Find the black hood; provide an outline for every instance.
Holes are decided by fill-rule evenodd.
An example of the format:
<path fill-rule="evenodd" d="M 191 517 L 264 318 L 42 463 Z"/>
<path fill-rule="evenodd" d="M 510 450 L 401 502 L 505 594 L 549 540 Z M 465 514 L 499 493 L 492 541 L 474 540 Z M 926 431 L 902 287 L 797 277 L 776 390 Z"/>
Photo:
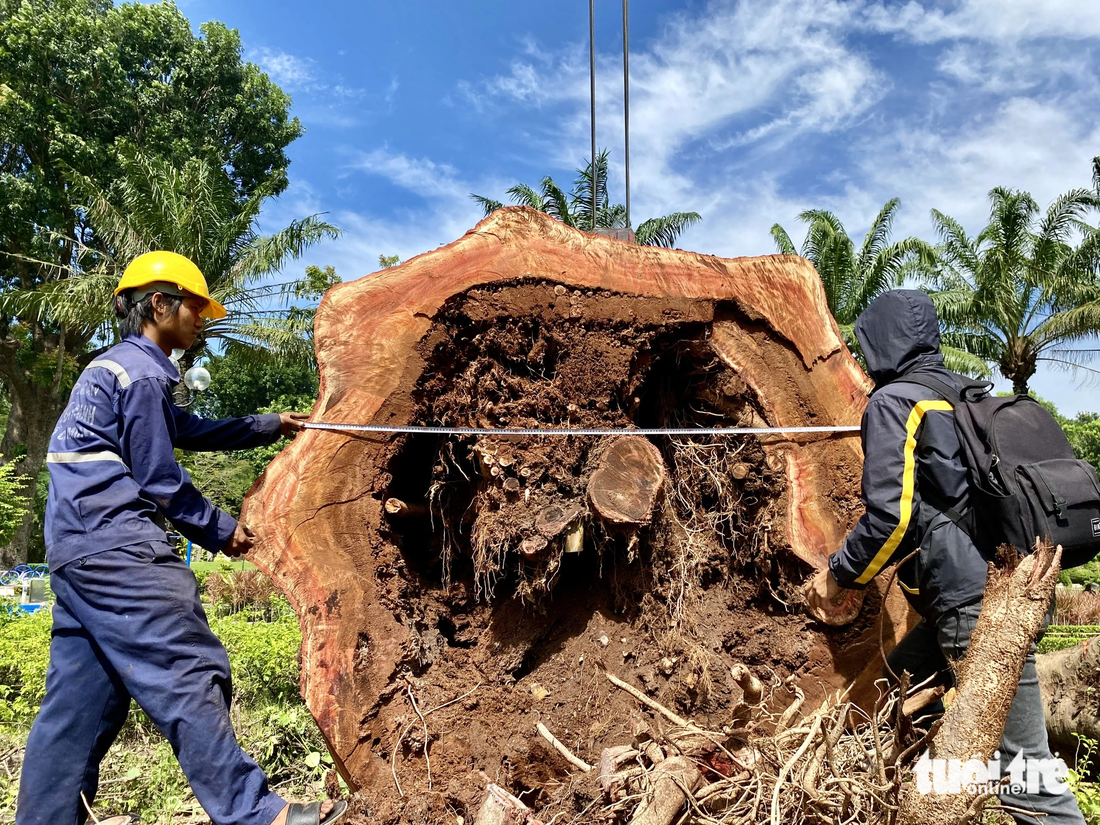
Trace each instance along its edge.
<path fill-rule="evenodd" d="M 900 289 L 888 292 L 875 299 L 857 319 L 854 330 L 863 352 L 870 376 L 877 386 L 881 386 L 918 367 L 942 365 L 939 324 L 935 308 L 929 296 L 924 291 Z"/>

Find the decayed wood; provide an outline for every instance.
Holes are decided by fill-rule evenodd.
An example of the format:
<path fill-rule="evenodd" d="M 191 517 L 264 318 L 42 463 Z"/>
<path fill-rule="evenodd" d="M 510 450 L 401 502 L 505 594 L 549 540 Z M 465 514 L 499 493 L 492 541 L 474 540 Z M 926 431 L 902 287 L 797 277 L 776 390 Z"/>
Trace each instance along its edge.
<path fill-rule="evenodd" d="M 1054 549 L 1048 545 L 1039 547 L 1016 565 L 1007 560 L 1002 568 L 990 567 L 982 608 L 965 657 L 958 668 L 956 693 L 929 748 L 930 758 L 989 761 L 1000 745 L 1005 724 L 1030 646 L 1037 635 L 1049 607 L 1060 568 L 1061 548 Z M 980 795 L 965 790 L 959 794 L 939 794 L 923 794 L 913 790 L 903 798 L 898 818 L 899 825 L 961 825 L 974 811 Z"/>
<path fill-rule="evenodd" d="M 617 304 L 641 310 L 659 300 L 658 319 L 679 318 L 706 329 L 707 350 L 742 386 L 754 409 L 742 422 L 782 426 L 816 423 L 858 424 L 870 385 L 842 344 L 812 265 L 796 257 L 721 259 L 680 251 L 638 247 L 581 233 L 530 209 L 501 209 L 459 240 L 373 276 L 352 281 L 330 290 L 318 311 L 315 337 L 322 384 L 313 419 L 333 422 L 410 424 L 429 355 L 442 341 L 428 338 L 440 311 L 457 297 L 541 279 L 559 283 L 537 310 L 548 317 L 570 318 L 572 296 L 579 293 L 615 296 Z M 257 546 L 249 556 L 285 591 L 301 618 L 303 694 L 324 735 L 343 777 L 351 784 L 393 788 L 385 756 L 405 723 L 395 721 L 400 711 L 381 699 L 419 639 L 411 639 L 424 617 L 401 614 L 407 592 L 433 586 L 410 568 L 394 545 L 393 532 L 400 529 L 462 532 L 463 524 L 440 525 L 432 510 L 425 519 L 388 517 L 384 499 L 416 500 L 393 482 L 393 437 L 307 430 L 275 460 L 247 498 L 242 519 L 257 531 Z M 859 440 L 850 438 L 759 438 L 768 466 L 785 481 L 768 540 L 819 569 L 858 514 Z M 835 688 L 857 677 L 872 696 L 878 668 L 863 639 L 816 649 L 807 667 L 807 681 Z M 560 481 L 503 454 L 484 453 L 470 475 L 520 502 L 536 482 L 542 487 Z M 539 564 L 559 545 L 576 550 L 583 514 L 549 537 L 531 523 L 522 540 L 541 536 L 548 545 L 517 540 L 505 549 Z M 903 634 L 907 620 L 902 600 L 890 601 L 891 636 Z M 516 612 L 500 611 L 490 621 L 517 624 Z M 734 468 L 732 478 L 749 484 L 755 470 Z M 527 725 L 517 710 L 510 722 L 515 732 Z M 561 425 L 561 419 L 533 424 Z"/>
<path fill-rule="evenodd" d="M 542 825 L 525 804 L 520 800 L 495 784 L 491 783 L 487 786 L 485 797 L 476 819 L 474 825 Z"/>
<path fill-rule="evenodd" d="M 428 513 L 428 509 L 425 504 L 417 503 L 408 503 L 396 498 L 389 498 L 385 501 L 384 508 L 388 515 L 400 518 L 420 518 L 427 517 Z"/>
<path fill-rule="evenodd" d="M 600 466 L 591 476 L 588 487 L 589 500 L 593 509 L 601 519 L 610 524 L 636 526 L 648 524 L 652 517 L 653 510 L 666 479 L 664 464 L 660 451 L 646 438 L 639 436 L 624 436 L 615 440 L 600 457 Z"/>
<path fill-rule="evenodd" d="M 686 758 L 677 756 L 666 759 L 653 770 L 653 788 L 651 794 L 639 807 L 630 821 L 630 825 L 670 825 L 675 820 L 687 801 L 685 791 L 692 792 L 702 783 L 702 776 L 698 769 Z"/>
<path fill-rule="evenodd" d="M 1038 655 L 1036 664 L 1040 687 L 1042 693 L 1048 733 L 1052 741 L 1074 748 L 1079 744 L 1074 734 L 1100 740 L 1100 640 L 1093 638 L 1067 649 Z"/>

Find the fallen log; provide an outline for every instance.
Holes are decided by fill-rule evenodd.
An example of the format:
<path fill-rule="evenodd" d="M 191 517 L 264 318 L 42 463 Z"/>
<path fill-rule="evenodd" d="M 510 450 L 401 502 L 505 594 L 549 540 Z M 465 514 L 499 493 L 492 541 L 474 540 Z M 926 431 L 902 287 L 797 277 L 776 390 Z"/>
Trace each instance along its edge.
<path fill-rule="evenodd" d="M 435 785 L 472 806 L 482 792 L 475 769 L 531 787 L 568 771 L 533 732 L 535 709 L 587 764 L 615 740 L 612 729 L 594 728 L 589 691 L 603 669 L 630 667 L 631 681 L 700 724 L 722 725 L 721 708 L 739 706 L 745 690 L 728 674 L 738 660 L 795 680 L 813 707 L 834 689 L 855 681 L 854 698 L 872 701 L 879 671 L 876 617 L 885 611 L 887 648 L 912 622 L 902 599 L 872 586 L 858 621 L 842 629 L 808 625 L 799 610 L 801 581 L 822 565 L 859 514 L 859 439 L 821 435 L 642 439 L 628 432 L 639 427 L 851 425 L 859 422 L 870 385 L 842 343 L 812 265 L 796 257 L 729 259 L 637 246 L 579 232 L 530 209 L 501 209 L 455 243 L 329 291 L 318 310 L 315 339 L 322 383 L 313 418 L 330 422 L 483 427 L 597 427 L 623 430 L 621 437 L 455 437 L 306 431 L 272 463 L 246 500 L 243 517 L 258 533 L 252 558 L 289 597 L 303 625 L 302 690 L 342 774 L 382 818 L 400 816 L 393 777 L 411 798 L 427 790 L 429 757 Z M 432 736 L 401 735 L 415 717 L 401 697 L 410 676 L 417 680 L 417 703 L 428 708 L 481 682 L 477 695 L 431 716 Z M 634 700 L 604 683 L 600 720 L 628 719 Z M 785 706 L 794 692 L 778 691 L 773 699 Z"/>
<path fill-rule="evenodd" d="M 1003 548 L 998 568 L 991 564 L 981 610 L 965 657 L 956 668 L 956 696 L 939 724 L 928 750 L 930 759 L 988 762 L 1001 744 L 1004 727 L 1028 654 L 1050 605 L 1060 568 L 1061 550 L 1045 545 L 1019 562 L 1013 549 Z M 984 799 L 991 795 L 981 789 L 963 789 L 961 793 L 939 793 L 934 786 L 926 793 L 911 789 L 902 799 L 897 821 L 901 825 L 964 825 L 980 813 Z"/>
<path fill-rule="evenodd" d="M 1079 745 L 1077 735 L 1100 741 L 1100 641 L 1094 638 L 1085 641 L 1072 648 L 1037 655 L 1036 664 L 1040 687 L 1043 697 L 1047 728 L 1050 740 L 1063 747 L 1063 753 L 1074 753 Z"/>

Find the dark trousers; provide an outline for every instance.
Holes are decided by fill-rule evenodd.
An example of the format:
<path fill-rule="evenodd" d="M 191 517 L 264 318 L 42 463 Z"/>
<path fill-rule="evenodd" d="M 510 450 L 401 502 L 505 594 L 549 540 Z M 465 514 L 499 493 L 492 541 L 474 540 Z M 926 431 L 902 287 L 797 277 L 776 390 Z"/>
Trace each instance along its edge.
<path fill-rule="evenodd" d="M 100 762 L 119 733 L 133 698 L 169 741 L 198 800 L 215 825 L 268 825 L 286 803 L 268 788 L 266 775 L 239 747 L 230 721 L 231 681 L 229 662 L 223 646 L 209 628 L 193 574 L 166 543 L 146 543 L 96 554 L 71 562 L 50 575 L 56 597 L 46 694 L 28 739 L 18 797 L 16 825 L 79 825 L 86 820 L 81 791 L 91 803 L 98 787 Z"/>
<path fill-rule="evenodd" d="M 909 671 L 914 685 L 938 673 L 940 684 L 953 685 L 953 675 L 947 661 L 955 661 L 965 655 L 981 606 L 977 603 L 949 610 L 934 623 L 923 620 L 908 633 L 887 657 L 893 671 L 900 677 L 903 669 Z M 1008 775 L 1008 766 L 1021 751 L 1025 758 L 1051 759 L 1035 661 L 1035 648 L 1033 644 L 1026 661 L 1020 682 L 1007 719 L 1000 750 L 1000 764 L 1004 775 Z M 998 794 L 1005 806 L 1046 815 L 1040 818 L 1012 813 L 1017 822 L 1026 825 L 1082 825 L 1085 821 L 1072 793 L 1052 794 L 1042 784 L 1038 794 L 1016 793 Z M 944 711 L 941 702 L 923 711 L 925 723 Z"/>

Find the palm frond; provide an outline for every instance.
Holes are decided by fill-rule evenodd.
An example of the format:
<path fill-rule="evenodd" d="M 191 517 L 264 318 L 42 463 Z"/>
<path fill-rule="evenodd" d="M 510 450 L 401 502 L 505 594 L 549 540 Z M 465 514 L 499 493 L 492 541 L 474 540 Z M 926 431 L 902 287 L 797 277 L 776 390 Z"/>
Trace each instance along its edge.
<path fill-rule="evenodd" d="M 900 204 L 900 199 L 896 197 L 886 202 L 874 220 L 870 229 L 865 237 L 858 260 L 858 268 L 862 271 L 867 271 L 885 246 L 888 239 L 894 216 Z"/>
<path fill-rule="evenodd" d="M 494 212 L 504 207 L 504 203 L 473 193 L 470 193 L 470 197 L 482 208 L 484 217 L 487 217 Z"/>
<path fill-rule="evenodd" d="M 780 224 L 776 223 L 771 228 L 770 233 L 779 254 L 794 255 L 799 255 L 798 251 L 785 229 Z"/>
<path fill-rule="evenodd" d="M 947 369 L 973 378 L 988 379 L 992 377 L 992 372 L 986 362 L 981 358 L 965 350 L 948 345 L 941 345 L 941 349 Z"/>
<path fill-rule="evenodd" d="M 667 248 L 674 248 L 677 239 L 683 231 L 701 221 L 703 217 L 695 212 L 677 212 L 662 217 L 648 219 L 638 226 L 636 233 L 636 242 L 642 245 L 655 246 Z"/>
<path fill-rule="evenodd" d="M 506 193 L 511 199 L 514 204 L 529 207 L 541 212 L 546 212 L 545 203 L 541 195 L 530 187 L 524 184 L 518 184 L 508 189 Z"/>
<path fill-rule="evenodd" d="M 228 281 L 238 289 L 258 278 L 283 269 L 289 261 L 298 259 L 308 248 L 325 239 L 334 239 L 340 236 L 340 229 L 322 220 L 316 215 L 295 221 L 274 234 L 253 239 L 247 248 L 242 251 L 230 270 Z"/>
<path fill-rule="evenodd" d="M 569 198 L 553 180 L 549 175 L 541 181 L 542 197 L 544 204 L 544 211 L 569 226 L 578 227 L 576 215 L 570 208 Z"/>
<path fill-rule="evenodd" d="M 590 160 L 585 168 L 577 170 L 573 188 L 570 194 L 570 210 L 575 217 L 578 228 L 587 229 L 597 228 L 597 220 L 600 210 L 606 205 L 608 198 L 607 191 L 608 165 L 609 151 L 605 149 L 598 152 L 595 160 Z M 593 213 L 593 190 L 595 176 L 595 213 Z"/>

